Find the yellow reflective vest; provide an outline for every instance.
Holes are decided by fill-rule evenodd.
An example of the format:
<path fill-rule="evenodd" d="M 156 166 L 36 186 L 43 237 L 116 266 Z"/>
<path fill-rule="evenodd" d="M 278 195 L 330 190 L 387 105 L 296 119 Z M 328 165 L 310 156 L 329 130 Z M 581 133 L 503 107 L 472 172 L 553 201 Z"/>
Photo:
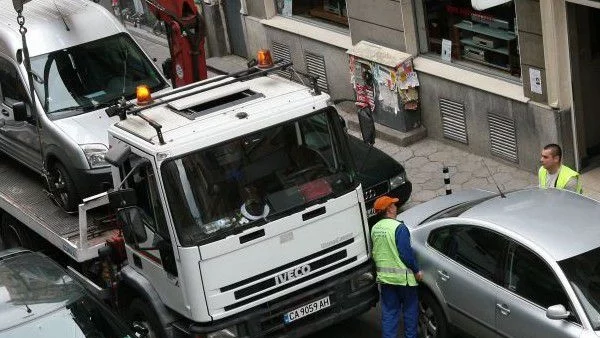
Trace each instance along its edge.
<path fill-rule="evenodd" d="M 407 268 L 400 258 L 396 243 L 395 234 L 398 226 L 405 226 L 404 223 L 388 218 L 384 218 L 375 224 L 371 231 L 371 237 L 373 246 L 372 255 L 375 262 L 377 273 L 377 282 L 391 285 L 416 286 L 417 284 L 413 271 Z"/>
<path fill-rule="evenodd" d="M 569 180 L 573 178 L 577 180 L 576 192 L 582 195 L 582 185 L 579 178 L 579 173 L 564 165 L 561 165 L 558 176 L 556 180 L 555 187 L 559 189 L 565 189 L 566 186 Z M 542 165 L 539 170 L 538 174 L 539 182 L 540 187 L 544 188 L 548 188 L 546 184 L 548 172 Z"/>

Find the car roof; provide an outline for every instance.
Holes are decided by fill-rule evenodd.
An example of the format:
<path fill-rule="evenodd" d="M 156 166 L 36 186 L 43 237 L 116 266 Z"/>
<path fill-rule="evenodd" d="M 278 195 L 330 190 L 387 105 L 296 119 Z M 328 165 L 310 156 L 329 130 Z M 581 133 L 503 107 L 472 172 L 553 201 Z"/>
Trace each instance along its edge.
<path fill-rule="evenodd" d="M 83 288 L 77 283 L 59 266 L 47 257 L 39 253 L 20 250 L 0 251 L 0 319 L 0 331 L 4 330 L 41 317 L 81 297 L 84 293 Z"/>
<path fill-rule="evenodd" d="M 34 0 L 25 4 L 23 8 L 24 24 L 27 29 L 26 38 L 30 56 L 35 56 L 70 47 L 83 43 L 97 40 L 110 35 L 126 32 L 125 28 L 120 23 L 117 18 L 100 5 L 88 0 Z M 14 58 L 16 51 L 22 47 L 22 40 L 17 22 L 17 14 L 14 9 L 12 0 L 0 0 L 0 53 L 4 52 Z"/>
<path fill-rule="evenodd" d="M 507 193 L 505 199 L 499 196 L 492 198 L 474 206 L 459 216 L 493 223 L 523 237 L 539 246 L 558 261 L 589 251 L 600 246 L 600 203 L 594 200 L 566 190 L 533 188 Z"/>

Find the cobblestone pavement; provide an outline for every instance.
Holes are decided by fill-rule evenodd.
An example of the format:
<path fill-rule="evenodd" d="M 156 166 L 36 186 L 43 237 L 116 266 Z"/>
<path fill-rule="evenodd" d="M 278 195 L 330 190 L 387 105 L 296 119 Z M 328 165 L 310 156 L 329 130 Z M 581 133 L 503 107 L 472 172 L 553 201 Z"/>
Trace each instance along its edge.
<path fill-rule="evenodd" d="M 425 139 L 406 147 L 402 147 L 383 140 L 377 139 L 374 145 L 398 161 L 405 167 L 408 179 L 413 183 L 413 191 L 409 200 L 402 208 L 406 209 L 416 204 L 424 202 L 446 193 L 442 170 L 446 165 L 449 169 L 452 192 L 472 188 L 496 191 L 495 181 L 504 192 L 537 185 L 537 176 L 532 173 L 525 171 L 504 163 L 500 160 L 496 160 L 475 155 L 439 141 L 432 139 Z M 348 131 L 356 136 L 361 137 L 356 131 Z"/>

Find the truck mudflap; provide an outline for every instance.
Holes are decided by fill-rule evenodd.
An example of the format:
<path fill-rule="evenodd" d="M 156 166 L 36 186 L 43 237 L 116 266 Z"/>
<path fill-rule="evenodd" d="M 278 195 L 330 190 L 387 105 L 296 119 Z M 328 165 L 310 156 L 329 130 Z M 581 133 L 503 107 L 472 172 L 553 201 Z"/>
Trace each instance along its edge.
<path fill-rule="evenodd" d="M 236 331 L 236 337 L 244 338 L 267 337 L 271 338 L 300 337 L 305 336 L 331 325 L 361 314 L 367 311 L 376 305 L 379 295 L 374 276 L 373 263 L 370 261 L 354 269 L 293 293 L 253 308 L 237 315 L 233 318 L 205 324 L 181 321 L 172 324 L 188 337 L 193 334 L 200 336 L 221 330 Z"/>

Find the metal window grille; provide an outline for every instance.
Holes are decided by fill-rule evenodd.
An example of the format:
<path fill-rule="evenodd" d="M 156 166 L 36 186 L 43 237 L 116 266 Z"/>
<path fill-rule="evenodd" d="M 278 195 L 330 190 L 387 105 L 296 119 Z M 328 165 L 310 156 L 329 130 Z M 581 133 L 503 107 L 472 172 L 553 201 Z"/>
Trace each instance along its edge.
<path fill-rule="evenodd" d="M 307 69 L 307 73 L 314 76 L 318 76 L 317 83 L 320 90 L 324 92 L 329 92 L 327 76 L 325 64 L 324 57 L 310 52 L 305 51 L 305 60 Z"/>
<path fill-rule="evenodd" d="M 291 56 L 290 47 L 287 45 L 277 42 L 273 41 L 272 44 L 272 56 L 274 61 L 276 60 L 280 60 L 284 62 L 290 62 L 291 60 Z M 286 71 L 280 71 L 276 72 L 281 76 L 288 77 L 289 79 L 290 74 L 288 70 L 284 70 Z"/>
<path fill-rule="evenodd" d="M 515 123 L 513 119 L 508 118 L 489 112 L 488 117 L 490 140 L 491 153 L 494 155 L 513 162 L 518 163 L 517 139 Z"/>

